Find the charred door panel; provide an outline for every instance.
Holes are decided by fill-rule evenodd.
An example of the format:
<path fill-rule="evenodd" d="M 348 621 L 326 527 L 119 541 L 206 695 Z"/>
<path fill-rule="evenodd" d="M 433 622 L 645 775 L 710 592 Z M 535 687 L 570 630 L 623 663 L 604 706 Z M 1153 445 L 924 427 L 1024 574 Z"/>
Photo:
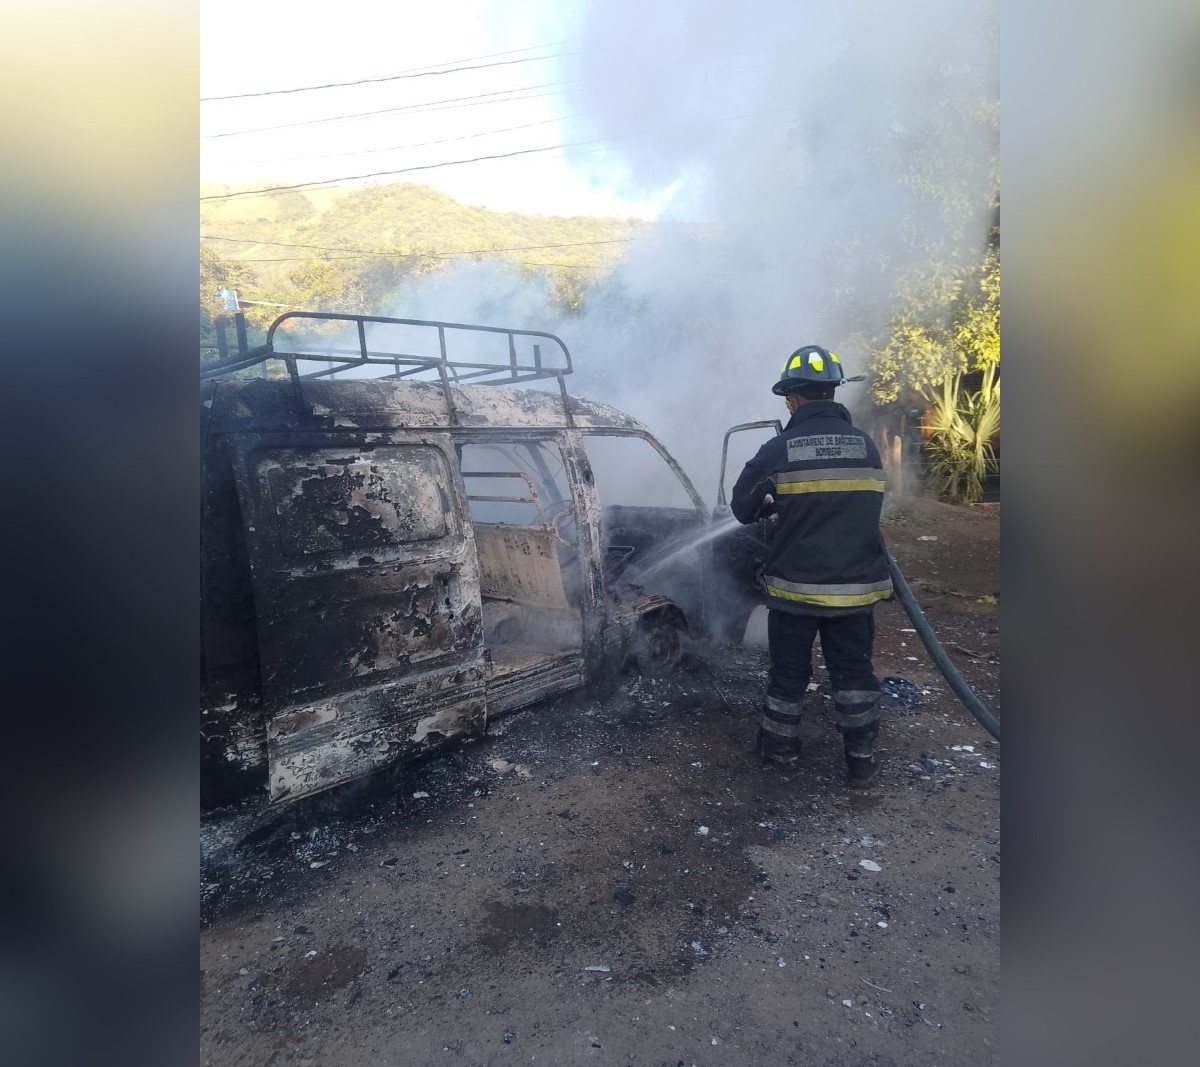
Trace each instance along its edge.
<path fill-rule="evenodd" d="M 486 671 L 482 660 L 469 666 L 453 666 L 427 671 L 402 681 L 364 688 L 335 698 L 292 707 L 274 716 L 268 724 L 268 745 L 270 753 L 270 794 L 272 801 L 290 800 L 354 778 L 398 759 L 413 756 L 452 739 L 483 731 L 487 720 Z"/>
<path fill-rule="evenodd" d="M 361 685 L 375 675 L 398 675 L 421 669 L 426 663 L 452 653 L 468 651 L 478 643 L 480 621 L 478 609 L 464 597 L 464 583 L 460 561 L 443 559 L 435 561 L 368 565 L 352 571 L 293 576 L 304 591 L 300 599 L 281 588 L 261 603 L 264 689 L 272 706 L 287 702 L 290 696 Z"/>
<path fill-rule="evenodd" d="M 447 736 L 484 725 L 485 696 L 478 562 L 469 524 L 464 522 L 465 498 L 445 434 L 392 434 L 337 440 L 266 434 L 238 439 L 238 486 L 253 571 L 272 798 L 293 797 L 345 780 L 428 745 L 430 733 Z M 422 713 L 454 726 L 422 733 L 413 724 Z"/>

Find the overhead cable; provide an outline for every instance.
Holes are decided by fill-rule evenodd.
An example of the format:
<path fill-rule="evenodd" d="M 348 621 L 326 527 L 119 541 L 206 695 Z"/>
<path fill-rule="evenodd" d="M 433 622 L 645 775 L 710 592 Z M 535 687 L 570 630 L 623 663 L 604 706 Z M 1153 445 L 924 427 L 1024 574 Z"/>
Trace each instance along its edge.
<path fill-rule="evenodd" d="M 324 153 L 316 155 L 288 157 L 276 157 L 246 160 L 247 163 L 305 162 L 309 161 L 414 149 L 467 140 L 475 139 L 547 125 L 578 117 L 577 115 L 567 115 L 526 123 L 519 125 L 430 141 L 401 145 L 354 150 L 346 152 Z"/>
<path fill-rule="evenodd" d="M 428 77 L 542 61 L 581 54 L 577 52 L 559 52 L 545 55 L 475 64 L 423 70 L 315 85 L 199 98 L 203 102 L 211 102 L 291 94 L 351 86 Z"/>
<path fill-rule="evenodd" d="M 398 253 L 375 250 L 285 242 L 259 240 L 252 238 L 235 238 L 201 234 L 201 240 L 263 245 L 274 247 L 299 248 L 334 252 L 357 253 L 363 256 L 377 256 L 391 258 L 427 258 L 431 256 L 441 257 L 576 247 L 629 243 L 649 239 L 645 237 L 632 237 L 573 242 L 463 250 L 452 250 L 404 253 Z M 252 260 L 238 258 L 237 262 L 248 262 Z"/>
<path fill-rule="evenodd" d="M 543 93 L 533 90 L 552 89 L 580 83 L 581 79 L 568 79 L 563 81 L 514 88 L 376 110 L 315 118 L 280 124 L 202 135 L 202 139 L 216 139 L 255 133 L 297 128 L 326 123 L 406 113 L 422 113 L 441 110 L 453 110 L 490 103 L 516 102 L 564 94 L 560 91 Z M 725 74 L 737 74 L 768 67 L 771 63 L 762 63 L 729 71 L 711 72 Z M 750 53 L 732 53 L 730 57 Z M 700 70 L 697 75 L 702 77 L 704 72 Z M 522 93 L 529 94 L 524 96 L 514 95 Z"/>
<path fill-rule="evenodd" d="M 584 38 L 576 37 L 499 52 L 480 55 L 407 69 L 394 73 L 338 82 L 201 97 L 200 102 L 210 102 L 290 94 L 445 74 L 580 55 L 584 50 L 556 52 L 540 56 L 531 56 L 494 63 L 481 62 L 487 60 L 501 60 L 507 56 L 581 42 Z M 775 41 L 731 54 L 736 55 L 748 54 L 768 48 L 779 48 Z M 793 20 L 787 18 L 761 24 L 764 28 L 788 23 Z"/>
<path fill-rule="evenodd" d="M 617 137 L 597 138 L 585 141 L 563 143 L 537 148 L 485 155 L 456 160 L 451 160 L 359 175 L 348 175 L 329 179 L 256 189 L 241 190 L 228 193 L 202 196 L 201 201 L 215 201 L 267 195 L 278 192 L 294 191 L 405 173 L 542 153 L 585 146 L 633 140 L 647 140 L 647 136 L 639 137 L 624 135 Z M 712 121 L 718 122 L 733 121 L 796 110 L 794 105 L 738 115 L 721 117 Z M 588 153 L 609 150 L 592 148 Z"/>
<path fill-rule="evenodd" d="M 569 143 L 503 153 L 408 167 L 359 175 L 342 177 L 253 190 L 245 190 L 199 197 L 201 202 L 258 196 L 337 184 L 342 182 L 355 181 L 479 162 L 555 151 L 566 148 L 596 144 L 614 139 L 600 138 L 587 141 Z"/>
<path fill-rule="evenodd" d="M 456 105 L 460 107 L 475 106 L 483 102 L 493 103 L 514 102 L 562 94 L 558 93 L 533 93 L 532 90 L 556 87 L 576 83 L 573 81 L 564 81 L 471 95 L 371 111 L 309 119 L 295 122 L 202 135 L 206 139 L 214 139 L 315 125 L 324 123 L 393 114 L 455 109 L 445 105 Z M 531 94 L 524 96 L 514 96 L 520 93 Z"/>

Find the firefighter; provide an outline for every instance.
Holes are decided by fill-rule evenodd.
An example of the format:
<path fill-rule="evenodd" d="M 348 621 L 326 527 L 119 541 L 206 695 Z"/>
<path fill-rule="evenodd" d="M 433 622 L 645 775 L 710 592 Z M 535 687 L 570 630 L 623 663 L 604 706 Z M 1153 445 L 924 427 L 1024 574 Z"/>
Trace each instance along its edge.
<path fill-rule="evenodd" d="M 863 377 L 846 378 L 837 355 L 819 346 L 809 344 L 790 355 L 772 392 L 784 398 L 791 416 L 782 433 L 764 445 L 746 465 L 732 492 L 731 510 L 743 525 L 775 515 L 760 582 L 769 613 L 770 670 L 758 738 L 760 756 L 783 766 L 794 764 L 800 753 L 799 727 L 812 669 L 812 646 L 818 633 L 832 689 L 837 727 L 843 735 L 849 785 L 868 786 L 876 773 L 875 743 L 879 725 L 880 685 L 872 666 L 875 603 L 893 595 L 887 557 L 879 526 L 885 482 L 878 450 L 867 434 L 853 426 L 848 409 L 833 400 L 836 387 Z"/>

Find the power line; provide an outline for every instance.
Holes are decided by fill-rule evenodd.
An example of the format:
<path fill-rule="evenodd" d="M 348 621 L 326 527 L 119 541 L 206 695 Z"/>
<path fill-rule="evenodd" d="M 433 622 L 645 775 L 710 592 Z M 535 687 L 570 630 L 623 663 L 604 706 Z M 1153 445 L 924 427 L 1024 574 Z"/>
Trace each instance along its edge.
<path fill-rule="evenodd" d="M 581 79 L 569 79 L 563 81 L 516 88 L 383 109 L 303 120 L 295 122 L 202 135 L 202 139 L 216 139 L 242 135 L 303 127 L 325 123 L 406 113 L 417 113 L 474 106 L 484 103 L 516 102 L 563 94 L 559 92 L 538 93 L 533 90 L 552 89 L 580 83 Z M 772 64 L 765 63 L 715 73 L 736 74 L 763 68 Z M 728 58 L 749 54 L 762 49 L 752 49 L 747 51 L 732 53 Z M 529 93 L 525 96 L 515 96 L 521 93 Z"/>
<path fill-rule="evenodd" d="M 300 162 L 405 150 L 486 137 L 502 133 L 513 132 L 563 121 L 580 116 L 568 115 L 509 127 L 412 144 L 306 156 L 296 157 L 281 157 L 247 160 L 248 163 L 269 163 Z"/>
<path fill-rule="evenodd" d="M 211 102 L 300 93 L 327 89 L 428 77 L 542 61 L 581 54 L 577 52 L 559 52 L 545 55 L 437 69 L 429 69 L 358 79 L 349 81 L 290 88 L 200 98 L 201 102 Z"/>
<path fill-rule="evenodd" d="M 405 75 L 436 70 L 449 66 L 472 63 L 511 56 L 526 52 L 549 48 L 554 48 L 564 45 L 577 43 L 582 38 L 569 38 L 553 42 L 522 47 L 499 52 L 459 58 L 438 63 L 404 69 L 395 73 L 399 75 Z M 200 98 L 203 99 L 224 99 L 222 98 Z M 258 95 L 268 95 L 265 91 Z"/>
<path fill-rule="evenodd" d="M 246 160 L 247 163 L 276 163 L 305 162 L 408 150 L 476 139 L 548 125 L 583 117 L 587 112 L 570 114 L 523 124 L 417 143 L 354 150 L 341 152 L 289 157 L 272 157 Z M 721 117 L 713 121 L 727 121 L 731 119 L 754 117 L 779 111 L 792 111 L 794 107 L 757 112 L 747 115 Z"/>
<path fill-rule="evenodd" d="M 496 60 L 526 52 L 557 47 L 582 41 L 581 36 L 552 42 L 454 60 L 444 63 L 406 69 L 389 75 L 380 75 L 342 82 L 205 97 L 200 98 L 200 102 L 206 102 L 261 97 L 367 84 L 480 69 L 584 54 L 584 50 L 560 52 L 495 63 L 482 63 L 483 60 Z M 732 54 L 741 55 L 778 46 L 773 42 Z M 786 18 L 761 24 L 764 28 L 787 24 L 795 19 Z"/>
<path fill-rule="evenodd" d="M 585 141 L 561 143 L 540 148 L 526 149 L 401 168 L 358 175 L 349 175 L 323 180 L 204 196 L 199 199 L 203 202 L 268 195 L 275 193 L 332 185 L 344 182 L 359 181 L 451 166 L 522 156 L 585 146 L 632 140 L 647 140 L 649 135 L 637 138 L 626 135 L 615 137 L 597 138 Z M 796 110 L 794 106 L 769 109 L 741 115 L 721 117 L 713 121 L 718 122 L 730 121 Z M 592 149 L 591 151 L 604 151 L 608 149 Z"/>
<path fill-rule="evenodd" d="M 521 266 L 535 266 L 558 267 L 586 270 L 603 270 L 612 269 L 613 264 L 588 264 L 513 260 L 510 265 Z M 310 257 L 281 257 L 283 258 L 239 259 L 233 262 L 242 263 L 307 263 L 315 261 Z M 332 257 L 314 262 L 328 263 L 347 261 L 358 261 L 373 258 L 369 255 L 348 255 L 350 256 Z M 396 258 L 409 258 L 398 254 Z M 441 256 L 433 256 L 432 258 L 446 258 Z M 418 257 L 411 258 L 431 258 L 432 257 Z"/>
<path fill-rule="evenodd" d="M 314 125 L 324 123 L 393 114 L 442 110 L 449 109 L 446 105 L 455 105 L 459 107 L 478 106 L 469 102 L 512 102 L 562 94 L 554 93 L 532 93 L 532 90 L 558 87 L 577 83 L 577 79 L 479 94 L 371 111 L 303 120 L 296 122 L 203 135 L 205 139 L 214 139 Z M 514 96 L 514 94 L 528 92 L 532 94 L 528 96 Z"/>
<path fill-rule="evenodd" d="M 306 162 L 317 160 L 352 157 L 362 155 L 401 151 L 481 138 L 558 123 L 581 117 L 587 113 L 575 113 L 509 127 L 480 131 L 475 133 L 417 143 L 295 157 L 274 157 L 247 160 L 248 163 L 273 163 Z M 743 115 L 720 117 L 712 121 L 721 122 L 795 110 L 794 106 L 761 111 Z"/>
<path fill-rule="evenodd" d="M 475 157 L 414 166 L 353 176 L 346 176 L 319 181 L 307 182 L 284 186 L 271 187 L 259 190 L 246 190 L 200 197 L 201 202 L 256 196 L 336 184 L 349 181 L 355 181 L 479 162 L 556 151 L 564 148 L 577 147 L 609 141 L 614 138 L 599 138 L 591 140 Z"/>
<path fill-rule="evenodd" d="M 288 242 L 266 241 L 249 238 L 235 238 L 201 234 L 201 240 L 254 244 L 276 247 L 299 248 L 335 252 L 356 253 L 363 257 L 377 256 L 387 258 L 439 258 L 462 255 L 472 255 L 492 253 L 592 246 L 629 243 L 649 239 L 645 237 L 634 237 L 520 246 L 494 247 L 481 249 L 396 253 L 377 250 Z M 275 260 L 261 260 L 242 258 L 235 262 L 270 262 Z"/>

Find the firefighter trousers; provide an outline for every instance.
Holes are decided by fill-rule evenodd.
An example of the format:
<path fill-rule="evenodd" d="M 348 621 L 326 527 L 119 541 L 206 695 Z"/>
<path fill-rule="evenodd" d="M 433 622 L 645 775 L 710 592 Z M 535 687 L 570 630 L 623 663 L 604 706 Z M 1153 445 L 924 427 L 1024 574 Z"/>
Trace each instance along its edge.
<path fill-rule="evenodd" d="M 840 726 L 856 726 L 878 717 L 877 705 L 880 683 L 873 671 L 872 658 L 875 630 L 873 610 L 835 616 L 805 616 L 770 610 L 768 621 L 768 633 L 771 664 L 766 695 L 778 702 L 798 705 L 804 698 L 813 673 L 812 648 L 818 634 L 835 701 L 838 705 Z"/>

